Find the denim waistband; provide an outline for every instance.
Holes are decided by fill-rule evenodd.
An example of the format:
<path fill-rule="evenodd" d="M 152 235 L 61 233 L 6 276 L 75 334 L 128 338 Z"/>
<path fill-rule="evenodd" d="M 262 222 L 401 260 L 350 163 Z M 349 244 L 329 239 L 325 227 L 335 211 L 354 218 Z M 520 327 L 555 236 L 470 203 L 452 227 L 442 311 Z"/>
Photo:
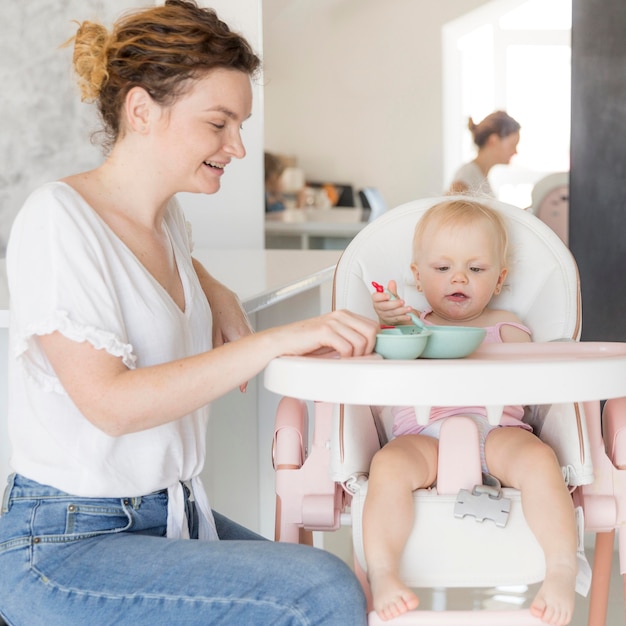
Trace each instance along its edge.
<path fill-rule="evenodd" d="M 9 510 L 11 501 L 22 499 L 57 499 L 74 498 L 79 497 L 74 494 L 67 493 L 49 485 L 42 484 L 18 474 L 13 473 L 8 477 L 2 502 L 2 507 L 0 514 L 6 513 Z M 105 499 L 119 500 L 136 508 L 141 502 L 142 498 L 160 494 L 166 494 L 168 490 L 161 490 L 143 496 L 121 497 L 96 497 L 100 500 Z"/>

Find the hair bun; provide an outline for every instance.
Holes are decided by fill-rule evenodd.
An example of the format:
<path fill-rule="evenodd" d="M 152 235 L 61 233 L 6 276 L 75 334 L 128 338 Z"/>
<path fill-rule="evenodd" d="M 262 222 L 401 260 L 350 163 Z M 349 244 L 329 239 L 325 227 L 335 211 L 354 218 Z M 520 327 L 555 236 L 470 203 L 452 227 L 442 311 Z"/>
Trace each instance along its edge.
<path fill-rule="evenodd" d="M 103 25 L 89 21 L 83 21 L 79 26 L 73 39 L 74 43 L 73 63 L 81 93 L 81 100 L 86 101 L 92 101 L 98 98 L 103 85 L 109 76 L 107 66 L 107 54 L 110 38 L 108 31 Z"/>

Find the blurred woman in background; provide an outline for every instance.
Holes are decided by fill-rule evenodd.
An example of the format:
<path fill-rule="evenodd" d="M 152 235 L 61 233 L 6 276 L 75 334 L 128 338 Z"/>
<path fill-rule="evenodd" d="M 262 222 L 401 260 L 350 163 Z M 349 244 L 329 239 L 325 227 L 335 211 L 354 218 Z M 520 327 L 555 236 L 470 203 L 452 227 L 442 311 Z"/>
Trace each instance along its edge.
<path fill-rule="evenodd" d="M 460 167 L 455 174 L 448 192 L 452 194 L 469 194 L 496 197 L 487 178 L 492 167 L 499 164 L 507 165 L 516 153 L 520 137 L 520 124 L 504 111 L 496 111 L 489 115 L 476 125 L 470 116 L 468 126 L 478 150 L 476 158 Z"/>

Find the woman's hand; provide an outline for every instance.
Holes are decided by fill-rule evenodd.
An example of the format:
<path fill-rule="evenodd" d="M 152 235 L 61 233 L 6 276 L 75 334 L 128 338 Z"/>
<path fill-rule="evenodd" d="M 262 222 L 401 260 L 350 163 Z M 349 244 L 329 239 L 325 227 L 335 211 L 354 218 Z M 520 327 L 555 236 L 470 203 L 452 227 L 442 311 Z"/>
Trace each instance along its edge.
<path fill-rule="evenodd" d="M 346 310 L 339 310 L 321 316 L 292 323 L 265 331 L 274 335 L 276 356 L 287 355 L 296 356 L 312 354 L 323 354 L 336 351 L 341 357 L 362 356 L 372 353 L 374 347 L 379 325 L 373 320 Z"/>
<path fill-rule="evenodd" d="M 405 302 L 397 296 L 397 286 L 396 281 L 392 280 L 388 282 L 387 291 L 381 292 L 376 291 L 372 295 L 373 307 L 381 323 L 385 325 L 397 325 L 406 324 L 411 321 L 407 313 L 412 311 L 411 307 L 406 306 Z"/>

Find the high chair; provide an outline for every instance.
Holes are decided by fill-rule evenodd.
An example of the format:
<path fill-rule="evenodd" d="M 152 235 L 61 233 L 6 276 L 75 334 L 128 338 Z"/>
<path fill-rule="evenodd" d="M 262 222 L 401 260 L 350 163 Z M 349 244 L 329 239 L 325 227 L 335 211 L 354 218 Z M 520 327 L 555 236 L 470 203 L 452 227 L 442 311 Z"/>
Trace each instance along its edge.
<path fill-rule="evenodd" d="M 306 541 L 306 531 L 334 531 L 344 524 L 352 524 L 355 570 L 369 595 L 360 524 L 371 457 L 391 437 L 390 405 L 416 405 L 417 420 L 426 420 L 431 406 L 481 404 L 487 407 L 489 420 L 497 424 L 504 404 L 529 404 L 525 415 L 535 432 L 555 450 L 575 503 L 579 527 L 579 592 L 587 593 L 590 575 L 584 555 L 583 531 L 597 533 L 589 619 L 590 626 L 605 625 L 614 531 L 626 532 L 626 471 L 615 466 L 626 466 L 626 399 L 608 401 L 605 413 L 605 439 L 601 432 L 600 399 L 626 395 L 626 344 L 577 344 L 582 323 L 577 265 L 567 247 L 550 228 L 528 212 L 493 200 L 483 200 L 505 215 L 510 238 L 509 272 L 502 293 L 494 298 L 492 306 L 513 311 L 533 332 L 533 343 L 484 346 L 464 360 L 383 361 L 376 355 L 354 359 L 290 357 L 275 360 L 265 371 L 265 386 L 285 396 L 278 406 L 272 456 L 276 473 L 276 540 L 293 542 Z M 441 430 L 437 485 L 414 492 L 415 524 L 401 561 L 401 575 L 408 585 L 415 588 L 494 587 L 542 582 L 545 571 L 544 555 L 524 520 L 518 491 L 505 487 L 495 491 L 483 485 L 476 427 L 464 417 L 448 418 Z M 372 280 L 385 285 L 392 279 L 397 281 L 399 295 L 417 310 L 427 307 L 410 271 L 413 232 L 416 223 L 429 207 L 451 197 L 416 200 L 389 211 L 359 233 L 344 251 L 335 271 L 333 308 L 346 308 L 375 319 L 371 300 Z M 438 611 L 418 609 L 390 622 L 394 624 L 497 624 L 503 626 L 541 624 L 527 609 Z M 314 425 L 309 445 L 309 401 L 313 401 Z M 620 552 L 621 574 L 626 570 L 626 537 Z M 500 498 L 507 499 L 508 515 L 501 513 Z M 502 363 L 515 364 L 513 380 Z M 369 625 L 384 623 L 371 611 Z M 312 385 L 322 397 L 311 396 Z"/>

